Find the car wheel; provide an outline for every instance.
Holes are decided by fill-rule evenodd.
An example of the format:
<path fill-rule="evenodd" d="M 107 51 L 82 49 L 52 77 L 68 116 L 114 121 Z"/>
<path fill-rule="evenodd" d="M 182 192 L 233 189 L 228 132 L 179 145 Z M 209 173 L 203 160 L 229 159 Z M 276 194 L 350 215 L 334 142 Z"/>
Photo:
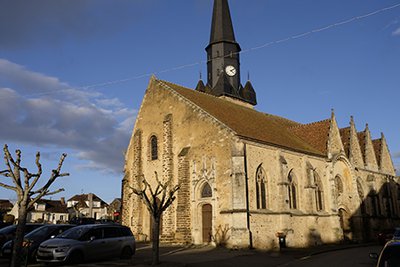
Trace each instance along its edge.
<path fill-rule="evenodd" d="M 82 252 L 78 251 L 73 251 L 75 252 L 72 252 L 69 258 L 68 262 L 71 264 L 78 264 L 84 262 L 84 258 Z"/>
<path fill-rule="evenodd" d="M 132 256 L 133 255 L 132 250 L 130 247 L 126 247 L 122 250 L 121 255 L 121 259 L 130 259 Z"/>

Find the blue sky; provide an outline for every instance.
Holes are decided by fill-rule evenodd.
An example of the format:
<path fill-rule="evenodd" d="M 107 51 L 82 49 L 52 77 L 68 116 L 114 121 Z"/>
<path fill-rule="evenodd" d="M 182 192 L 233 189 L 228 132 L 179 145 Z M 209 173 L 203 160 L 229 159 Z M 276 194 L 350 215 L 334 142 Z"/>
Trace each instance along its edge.
<path fill-rule="evenodd" d="M 59 156 L 65 151 L 68 155 L 63 170 L 72 174 L 59 180 L 53 186 L 53 190 L 62 187 L 67 191 L 52 197 L 56 199 L 63 196 L 69 198 L 76 194 L 93 192 L 108 202 L 120 195 L 124 152 L 127 147 L 137 112 L 152 72 L 159 78 L 193 88 L 198 81 L 200 73 L 206 73 L 206 55 L 204 48 L 208 45 L 212 10 L 212 0 L 119 0 L 40 0 L 34 1 L 12 0 L 0 0 L 0 133 L 1 147 L 7 142 L 12 150 L 18 148 L 23 151 L 23 163 L 30 168 L 34 168 L 34 154 L 40 150 L 45 171 L 42 182 L 57 164 Z M 305 123 L 327 119 L 334 107 L 339 127 L 347 127 L 352 114 L 355 119 L 357 130 L 363 131 L 367 122 L 374 138 L 379 138 L 384 131 L 396 167 L 400 169 L 399 111 L 400 89 L 400 6 L 386 10 L 382 9 L 400 4 L 400 0 L 338 0 L 334 1 L 290 0 L 230 0 L 230 6 L 237 40 L 245 52 L 241 56 L 242 83 L 246 80 L 248 72 L 258 97 L 258 110 Z M 279 41 L 379 10 L 381 12 L 327 29 L 284 41 Z M 15 199 L 14 191 L 0 189 L 0 198 Z M 252 49 L 267 44 L 264 48 Z"/>

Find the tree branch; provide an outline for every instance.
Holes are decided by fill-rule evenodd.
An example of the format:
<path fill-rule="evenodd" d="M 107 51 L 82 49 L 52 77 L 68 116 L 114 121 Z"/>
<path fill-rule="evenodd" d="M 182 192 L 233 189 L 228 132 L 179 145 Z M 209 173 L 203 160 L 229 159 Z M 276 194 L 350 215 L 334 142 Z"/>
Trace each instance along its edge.
<path fill-rule="evenodd" d="M 50 192 L 47 190 L 43 191 L 38 195 L 32 199 L 31 200 L 28 205 L 28 209 L 32 207 L 34 203 L 35 203 L 40 199 L 45 196 L 49 196 L 52 195 L 65 191 L 64 188 L 61 188 L 52 192 Z"/>
<path fill-rule="evenodd" d="M 57 169 L 53 170 L 51 176 L 47 182 L 43 187 L 38 190 L 34 192 L 34 194 L 39 193 L 46 191 L 55 180 L 59 177 L 69 176 L 69 173 L 64 173 L 60 174 L 61 168 L 67 154 L 65 153 L 63 153 L 60 158 L 59 163 Z"/>
<path fill-rule="evenodd" d="M 17 176 L 16 172 L 15 174 L 11 166 L 10 162 L 10 160 L 12 164 L 14 161 L 9 151 L 7 144 L 5 144 L 3 149 L 4 153 L 4 157 L 5 163 L 7 167 L 8 171 L 8 177 L 11 177 L 16 189 L 17 189 L 16 191 L 17 193 L 22 195 L 23 193 L 22 185 L 21 185 L 19 177 L 19 171 L 18 174 L 18 178 Z"/>
<path fill-rule="evenodd" d="M 5 187 L 3 188 L 14 190 L 12 191 L 17 191 L 17 188 L 6 184 L 0 182 L 0 187 Z"/>

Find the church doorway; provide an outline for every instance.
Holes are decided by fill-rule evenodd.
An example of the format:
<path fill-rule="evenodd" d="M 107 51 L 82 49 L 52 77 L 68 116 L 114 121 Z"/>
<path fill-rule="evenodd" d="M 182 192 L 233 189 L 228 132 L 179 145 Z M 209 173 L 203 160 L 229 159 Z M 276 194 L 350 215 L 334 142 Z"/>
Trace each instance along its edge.
<path fill-rule="evenodd" d="M 339 210 L 339 214 L 340 226 L 343 232 L 343 239 L 344 241 L 349 240 L 350 229 L 349 224 L 349 218 L 348 213 L 344 208 L 340 208 Z"/>
<path fill-rule="evenodd" d="M 202 229 L 203 243 L 207 243 L 211 242 L 212 232 L 212 205 L 208 204 L 206 204 L 202 206 Z"/>

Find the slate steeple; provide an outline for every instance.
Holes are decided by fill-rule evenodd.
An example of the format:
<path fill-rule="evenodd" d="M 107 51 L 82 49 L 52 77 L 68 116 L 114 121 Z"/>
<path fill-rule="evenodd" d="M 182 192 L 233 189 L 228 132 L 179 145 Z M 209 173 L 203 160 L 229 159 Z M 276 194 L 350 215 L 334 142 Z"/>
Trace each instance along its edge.
<path fill-rule="evenodd" d="M 197 90 L 212 94 L 219 97 L 223 96 L 233 98 L 253 105 L 257 104 L 256 99 L 256 95 L 254 90 L 250 83 L 245 88 L 241 85 L 240 76 L 240 45 L 236 42 L 229 6 L 227 0 L 214 0 L 213 14 L 211 27 L 210 42 L 206 48 L 207 56 L 207 83 L 205 87 L 198 83 Z"/>

